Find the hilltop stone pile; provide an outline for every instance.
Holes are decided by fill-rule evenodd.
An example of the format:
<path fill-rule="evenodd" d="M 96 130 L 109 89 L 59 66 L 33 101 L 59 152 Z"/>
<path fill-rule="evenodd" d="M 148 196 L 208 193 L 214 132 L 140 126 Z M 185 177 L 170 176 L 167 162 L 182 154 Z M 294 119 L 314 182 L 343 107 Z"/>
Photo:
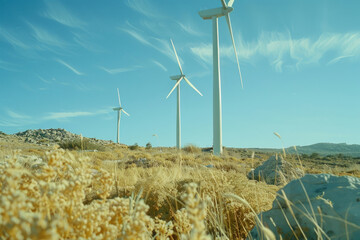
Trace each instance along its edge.
<path fill-rule="evenodd" d="M 57 143 L 56 142 L 72 140 L 78 138 L 80 138 L 80 135 L 77 135 L 69 132 L 63 129 L 43 129 L 31 130 L 32 129 L 17 133 L 14 135 L 18 136 L 23 137 L 25 138 L 25 142 L 36 143 L 43 142 L 41 141 L 47 140 L 51 142 Z"/>
<path fill-rule="evenodd" d="M 41 144 L 42 143 L 56 143 L 70 141 L 77 139 L 80 139 L 80 135 L 74 134 L 64 129 L 43 129 L 31 130 L 27 130 L 23 132 L 16 133 L 15 136 L 21 137 L 24 138 L 25 142 Z M 108 143 L 111 141 L 100 140 L 93 138 L 86 138 L 89 139 L 91 143 L 92 142 L 101 143 L 106 144 L 104 143 Z"/>

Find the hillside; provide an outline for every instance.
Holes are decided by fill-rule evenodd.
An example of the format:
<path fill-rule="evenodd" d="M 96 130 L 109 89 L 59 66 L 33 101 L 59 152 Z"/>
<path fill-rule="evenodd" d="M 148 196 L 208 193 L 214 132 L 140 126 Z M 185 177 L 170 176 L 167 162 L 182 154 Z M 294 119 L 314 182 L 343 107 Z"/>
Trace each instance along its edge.
<path fill-rule="evenodd" d="M 360 157 L 360 145 L 354 144 L 338 143 L 339 144 L 331 143 L 319 143 L 315 144 L 306 146 L 296 146 L 297 152 L 301 154 L 307 154 L 318 153 L 321 155 L 330 155 L 341 154 L 354 157 Z M 286 150 L 290 153 L 295 153 L 295 148 L 291 147 Z"/>
<path fill-rule="evenodd" d="M 307 154 L 309 155 L 313 153 L 317 153 L 323 156 L 341 154 L 347 156 L 356 157 L 360 157 L 360 145 L 356 144 L 336 143 L 318 143 L 314 144 L 305 146 L 296 146 L 296 150 L 295 151 L 294 147 L 290 147 L 286 148 L 286 152 L 289 153 Z M 252 150 L 257 152 L 268 153 L 278 153 L 282 152 L 282 149 L 262 148 L 252 148 L 247 150 Z"/>

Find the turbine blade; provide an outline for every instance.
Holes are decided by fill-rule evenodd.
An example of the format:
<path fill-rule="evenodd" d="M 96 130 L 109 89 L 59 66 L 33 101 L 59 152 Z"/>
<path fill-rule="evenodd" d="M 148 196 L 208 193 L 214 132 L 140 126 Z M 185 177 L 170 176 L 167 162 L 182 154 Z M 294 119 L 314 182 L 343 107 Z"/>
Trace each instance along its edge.
<path fill-rule="evenodd" d="M 221 2 L 223 6 L 224 9 L 228 8 L 227 7 L 225 0 L 221 0 Z"/>
<path fill-rule="evenodd" d="M 234 39 L 232 29 L 231 22 L 230 18 L 229 13 L 225 15 L 226 19 L 229 29 L 231 37 L 234 50 L 235 55 L 238 68 L 242 89 L 243 87 L 243 82 L 241 73 L 240 66 L 239 62 L 236 48 Z"/>
<path fill-rule="evenodd" d="M 181 77 L 174 86 L 166 98 L 167 99 L 175 89 L 180 83 L 183 78 L 184 77 Z"/>
<path fill-rule="evenodd" d="M 120 108 L 121 106 L 121 102 L 120 98 L 119 89 L 117 87 L 118 99 Z"/>
<path fill-rule="evenodd" d="M 121 109 L 122 113 L 123 111 L 125 115 L 126 114 L 128 116 L 130 116 L 125 110 Z"/>
<path fill-rule="evenodd" d="M 234 0 L 229 0 L 228 5 L 227 3 L 228 7 L 232 7 L 232 6 L 234 2 Z"/>
<path fill-rule="evenodd" d="M 200 91 L 196 89 L 194 85 L 185 77 L 184 76 L 185 81 L 197 92 L 202 96 L 203 96 Z"/>
<path fill-rule="evenodd" d="M 182 76 L 183 74 L 182 68 L 177 54 L 177 53 L 174 45 L 172 39 L 170 39 L 174 52 L 178 63 L 181 74 Z"/>

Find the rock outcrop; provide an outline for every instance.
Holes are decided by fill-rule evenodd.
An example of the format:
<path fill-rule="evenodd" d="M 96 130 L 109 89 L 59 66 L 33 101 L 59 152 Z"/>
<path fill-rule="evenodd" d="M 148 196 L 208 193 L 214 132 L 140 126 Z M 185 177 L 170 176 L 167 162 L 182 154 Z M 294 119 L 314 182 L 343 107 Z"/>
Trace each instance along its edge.
<path fill-rule="evenodd" d="M 31 143 L 35 143 L 39 144 L 44 143 L 56 143 L 70 141 L 77 139 L 80 139 L 80 135 L 74 134 L 68 131 L 58 128 L 60 129 L 43 129 L 31 130 L 27 130 L 23 132 L 16 133 L 15 136 L 23 137 L 25 142 Z M 105 144 L 110 142 L 111 141 L 100 140 L 93 138 L 87 138 L 91 142 L 93 142 Z"/>
<path fill-rule="evenodd" d="M 290 163 L 286 161 L 280 156 L 276 155 L 277 156 L 272 156 L 261 165 L 255 169 L 251 170 L 247 175 L 249 179 L 252 179 L 264 181 L 269 184 L 276 185 L 283 185 L 294 179 L 304 176 L 304 172 L 300 169 L 295 167 Z"/>
<path fill-rule="evenodd" d="M 278 195 L 273 204 L 272 209 L 259 215 L 259 218 L 263 220 L 263 225 L 267 227 L 276 235 L 276 239 L 287 239 L 328 239 L 337 240 L 344 239 L 355 240 L 360 239 L 360 179 L 355 177 L 345 176 L 340 177 L 329 174 L 325 174 L 311 175 L 309 174 L 288 184 L 282 189 L 278 191 Z M 260 228 L 255 227 L 250 233 L 249 239 L 262 239 Z"/>

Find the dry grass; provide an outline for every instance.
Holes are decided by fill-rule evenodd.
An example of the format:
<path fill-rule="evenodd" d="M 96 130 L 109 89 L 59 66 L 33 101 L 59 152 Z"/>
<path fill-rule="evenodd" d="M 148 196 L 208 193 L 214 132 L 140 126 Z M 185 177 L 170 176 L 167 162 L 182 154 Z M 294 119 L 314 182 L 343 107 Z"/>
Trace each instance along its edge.
<path fill-rule="evenodd" d="M 1 239 L 176 239 L 244 239 L 256 223 L 255 214 L 270 209 L 278 187 L 247 179 L 246 174 L 250 169 L 268 158 L 267 154 L 255 159 L 250 152 L 227 149 L 222 157 L 217 157 L 208 152 L 203 152 L 197 148 L 190 147 L 187 151 L 179 151 L 174 148 L 139 148 L 131 150 L 122 145 L 112 144 L 106 146 L 106 151 L 91 152 L 79 151 L 66 151 L 52 147 L 44 148 L 37 145 L 26 145 L 0 142 L 0 233 Z M 43 158 L 43 164 L 20 164 L 17 160 L 17 155 L 36 155 Z M 287 160 L 299 162 L 296 157 L 287 155 Z M 17 147 L 23 148 L 21 152 L 13 150 Z M 358 166 L 353 165 L 354 171 L 358 171 Z M 307 164 L 305 160 L 304 167 L 306 171 Z"/>
<path fill-rule="evenodd" d="M 244 238 L 255 223 L 254 218 L 249 209 L 243 205 L 223 197 L 228 192 L 240 195 L 247 199 L 258 212 L 270 208 L 278 188 L 248 180 L 245 176 L 244 160 L 232 156 L 216 157 L 200 151 L 180 152 L 172 148 L 155 149 L 157 148 L 131 150 L 116 144 L 107 147 L 109 151 L 100 152 L 68 151 L 49 147 L 47 153 L 41 148 L 31 148 L 18 152 L 9 151 L 1 153 L 0 176 L 0 232 L 4 239 L 119 239 L 207 239 L 211 236 L 225 239 Z M 20 163 L 16 160 L 19 154 L 36 155 L 43 158 L 43 164 Z"/>

